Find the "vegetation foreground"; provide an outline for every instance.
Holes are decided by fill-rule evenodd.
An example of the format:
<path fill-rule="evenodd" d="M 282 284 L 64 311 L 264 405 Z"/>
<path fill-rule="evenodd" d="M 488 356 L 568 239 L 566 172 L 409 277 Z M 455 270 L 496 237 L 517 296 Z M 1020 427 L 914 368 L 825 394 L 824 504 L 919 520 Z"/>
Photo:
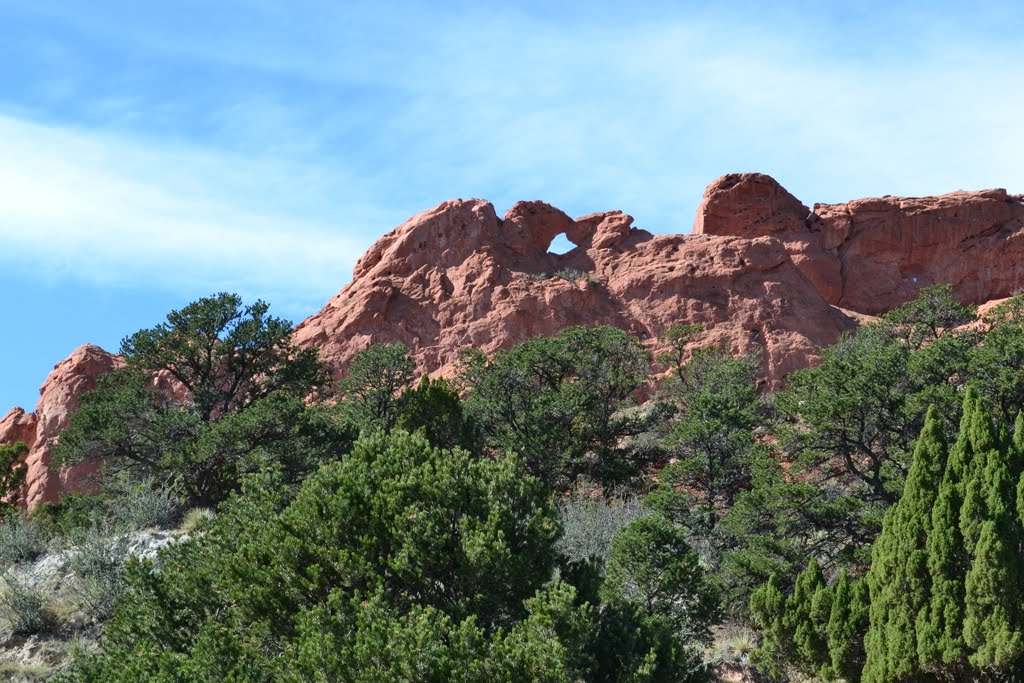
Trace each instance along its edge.
<path fill-rule="evenodd" d="M 469 348 L 455 380 L 414 379 L 414 367 L 401 344 L 371 346 L 358 355 L 337 384 L 313 351 L 293 347 L 290 324 L 227 293 L 199 300 L 123 341 L 125 367 L 105 375 L 71 418 L 54 454 L 59 464 L 102 462 L 94 493 L 75 493 L 26 515 L 10 508 L 0 526 L 0 601 L 10 643 L 47 634 L 67 645 L 49 665 L 17 671 L 22 680 L 115 681 L 700 681 L 740 669 L 756 680 L 1005 681 L 1024 676 L 1024 417 L 1024 298 L 1012 298 L 979 321 L 974 311 L 953 301 L 948 287 L 937 287 L 825 350 L 821 365 L 792 374 L 786 390 L 765 396 L 758 382 L 760 358 L 692 344 L 699 327 L 677 324 L 662 334 L 668 352 L 653 363 L 637 340 L 614 328 L 574 328 L 488 356 Z M 0 446 L 0 491 L 8 501 L 24 484 L 23 447 Z"/>

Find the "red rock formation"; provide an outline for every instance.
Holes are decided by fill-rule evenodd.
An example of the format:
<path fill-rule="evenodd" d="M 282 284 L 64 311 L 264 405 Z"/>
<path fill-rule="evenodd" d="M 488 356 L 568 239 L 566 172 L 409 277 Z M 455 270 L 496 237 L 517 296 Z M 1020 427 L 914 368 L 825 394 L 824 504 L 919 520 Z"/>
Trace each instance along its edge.
<path fill-rule="evenodd" d="M 421 372 L 448 371 L 464 347 L 476 346 L 490 353 L 536 335 L 550 335 L 567 326 L 609 324 L 625 329 L 656 348 L 658 335 L 674 322 L 700 322 L 707 330 L 698 343 L 718 343 L 737 353 L 763 347 L 767 377 L 775 385 L 789 372 L 810 362 L 819 347 L 855 325 L 849 317 L 829 306 L 791 261 L 781 243 L 771 237 L 743 238 L 651 234 L 631 227 L 633 218 L 620 212 L 594 214 L 575 220 L 543 202 L 518 202 L 501 221 L 487 201 L 449 201 L 410 219 L 380 240 L 357 264 L 352 281 L 319 312 L 299 325 L 294 336 L 299 345 L 320 347 L 326 360 L 341 369 L 355 353 L 373 343 L 399 341 L 409 346 Z M 562 232 L 578 247 L 561 256 L 547 252 L 552 239 Z M 552 275 L 573 270 L 586 276 L 566 279 Z"/>
<path fill-rule="evenodd" d="M 1024 196 L 1008 194 L 1001 189 L 972 192 L 956 192 L 936 197 L 860 199 L 844 204 L 817 204 L 812 213 L 770 177 L 759 174 L 729 174 L 708 186 L 696 216 L 694 231 L 699 234 L 751 237 L 771 235 L 781 239 L 797 267 L 813 282 L 830 303 L 861 313 L 876 315 L 914 298 L 921 287 L 952 282 L 958 300 L 975 304 L 1010 295 L 1024 284 Z"/>
<path fill-rule="evenodd" d="M 55 502 L 62 491 L 78 490 L 87 485 L 88 477 L 96 471 L 95 465 L 79 465 L 54 474 L 49 468 L 51 447 L 67 422 L 67 416 L 77 408 L 79 395 L 94 388 L 98 376 L 120 365 L 119 358 L 94 345 L 85 345 L 75 350 L 69 357 L 56 365 L 40 389 L 40 397 L 34 413 L 27 413 L 21 408 L 12 409 L 0 422 L 0 443 L 26 442 L 30 449 L 25 461 L 28 467 L 24 503 L 30 508 L 43 501 Z"/>
<path fill-rule="evenodd" d="M 959 299 L 975 303 L 1006 296 L 1024 285 L 1024 198 L 998 190 L 912 199 L 889 197 L 807 208 L 769 176 L 736 173 L 709 185 L 697 214 L 694 235 L 653 235 L 632 227 L 633 217 L 618 211 L 573 218 L 542 202 L 520 202 L 499 220 L 492 205 L 482 200 L 451 200 L 414 217 L 380 239 L 357 263 L 352 281 L 294 332 L 297 344 L 318 347 L 339 373 L 355 353 L 373 343 L 401 341 L 409 347 L 421 372 L 450 372 L 461 350 L 472 345 L 491 353 L 537 335 L 552 335 L 566 326 L 612 324 L 635 334 L 656 351 L 658 334 L 675 322 L 699 322 L 706 329 L 695 344 L 717 343 L 736 353 L 763 348 L 765 376 L 776 387 L 789 372 L 812 363 L 820 346 L 831 343 L 841 332 L 914 297 L 919 287 L 952 281 Z M 35 414 L 15 409 L 0 421 L 0 444 L 23 440 L 30 446 L 27 504 L 55 499 L 59 491 L 81 484 L 88 470 L 79 468 L 55 477 L 47 469 L 50 448 L 81 392 L 94 387 L 96 376 L 118 365 L 118 358 L 86 345 L 56 367 L 43 386 Z M 551 240 L 563 232 L 577 247 L 563 256 L 547 252 Z"/>

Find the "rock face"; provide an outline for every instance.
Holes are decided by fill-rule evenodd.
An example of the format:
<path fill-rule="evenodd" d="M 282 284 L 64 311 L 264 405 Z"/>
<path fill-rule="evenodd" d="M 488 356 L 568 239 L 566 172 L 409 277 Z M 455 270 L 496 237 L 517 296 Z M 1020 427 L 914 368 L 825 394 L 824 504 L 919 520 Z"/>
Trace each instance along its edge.
<path fill-rule="evenodd" d="M 937 197 L 862 199 L 845 204 L 805 206 L 768 175 L 733 173 L 709 185 L 697 214 L 693 235 L 654 235 L 632 227 L 633 218 L 617 210 L 574 219 L 543 202 L 520 202 L 499 219 L 491 203 L 481 200 L 451 200 L 412 218 L 382 238 L 359 260 L 351 280 L 321 311 L 297 326 L 294 339 L 300 346 L 316 346 L 340 374 L 354 354 L 374 343 L 401 341 L 411 350 L 420 372 L 451 372 L 461 350 L 472 345 L 490 353 L 537 335 L 551 335 L 568 326 L 610 324 L 631 332 L 657 352 L 659 334 L 676 322 L 700 322 L 706 330 L 694 344 L 718 344 L 736 353 L 763 349 L 764 377 L 775 388 L 789 372 L 813 362 L 820 347 L 833 342 L 840 333 L 913 298 L 922 286 L 952 282 L 961 301 L 978 304 L 1009 295 L 1024 285 L 1024 198 L 998 190 L 953 193 Z M 93 346 L 83 346 L 56 367 L 43 386 L 35 413 L 14 409 L 0 422 L 0 443 L 26 442 L 30 447 L 26 503 L 55 500 L 60 491 L 82 486 L 91 470 L 86 467 L 55 474 L 49 472 L 50 448 L 82 392 L 94 387 L 97 376 L 119 365 L 119 359 Z M 562 233 L 577 247 L 562 256 L 548 253 L 553 238 Z"/>
<path fill-rule="evenodd" d="M 1024 285 L 1024 195 L 1010 195 L 1003 189 L 954 193 L 933 197 L 911 198 L 888 197 L 856 200 L 845 204 L 817 204 L 811 212 L 769 176 L 758 174 L 735 174 L 722 177 L 707 188 L 695 219 L 695 233 L 753 238 L 768 235 L 780 239 L 796 265 L 816 286 L 829 303 L 861 313 L 876 315 L 914 298 L 921 287 L 952 282 L 958 300 L 977 304 L 1009 295 Z"/>
<path fill-rule="evenodd" d="M 0 443 L 26 442 L 30 449 L 26 459 L 27 471 L 24 503 L 30 507 L 42 502 L 55 502 L 62 491 L 77 490 L 87 485 L 88 477 L 96 471 L 95 465 L 79 465 L 54 474 L 50 469 L 51 447 L 67 422 L 67 416 L 77 408 L 79 395 L 95 387 L 97 377 L 121 365 L 120 359 L 96 346 L 84 345 L 75 350 L 69 357 L 56 365 L 40 389 L 40 397 L 34 413 L 27 413 L 21 408 L 12 409 L 0 422 Z"/>
<path fill-rule="evenodd" d="M 828 304 L 794 264 L 781 243 L 770 235 L 751 238 L 699 235 L 654 235 L 632 227 L 633 218 L 620 212 L 592 214 L 575 220 L 542 202 L 519 202 L 500 220 L 491 204 L 482 200 L 448 201 L 412 218 L 381 239 L 356 265 L 353 279 L 324 309 L 298 326 L 294 337 L 301 346 L 316 346 L 334 367 L 343 368 L 355 353 L 373 343 L 401 341 L 410 349 L 421 372 L 449 371 L 463 348 L 474 346 L 491 353 L 537 335 L 552 335 L 566 326 L 610 324 L 625 329 L 656 348 L 658 335 L 675 322 L 699 322 L 706 327 L 699 344 L 717 343 L 738 354 L 763 347 L 767 380 L 775 386 L 787 373 L 812 361 L 819 346 L 830 343 L 856 322 Z M 562 232 L 577 248 L 558 256 L 547 251 L 553 239 Z"/>

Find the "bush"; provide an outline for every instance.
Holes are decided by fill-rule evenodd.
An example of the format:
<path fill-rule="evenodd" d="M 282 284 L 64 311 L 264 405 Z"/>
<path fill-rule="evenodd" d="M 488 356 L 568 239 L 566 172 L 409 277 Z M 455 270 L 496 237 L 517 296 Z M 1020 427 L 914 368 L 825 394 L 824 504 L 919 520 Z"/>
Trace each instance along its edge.
<path fill-rule="evenodd" d="M 46 600 L 46 592 L 23 581 L 8 571 L 4 571 L 2 577 L 3 589 L 0 593 L 0 608 L 15 634 L 31 634 L 51 630 L 56 626 L 57 620 Z"/>
<path fill-rule="evenodd" d="M 715 636 L 713 644 L 706 653 L 706 657 L 712 665 L 727 665 L 737 667 L 746 667 L 751 665 L 751 654 L 758 648 L 759 640 L 757 633 L 751 629 L 743 626 L 733 624 L 721 629 Z"/>
<path fill-rule="evenodd" d="M 720 616 L 718 595 L 697 555 L 688 544 L 685 532 L 662 515 L 652 514 L 635 520 L 615 535 L 608 561 L 604 589 L 610 601 L 634 605 L 653 617 L 663 620 L 683 639 L 709 642 L 711 629 Z"/>
<path fill-rule="evenodd" d="M 137 482 L 116 484 L 111 490 L 111 514 L 120 525 L 129 530 L 137 530 L 149 528 L 170 528 L 177 522 L 180 513 L 181 497 L 177 483 L 173 480 L 160 481 L 150 476 Z"/>
<path fill-rule="evenodd" d="M 281 488 L 278 475 L 266 474 L 248 479 L 243 494 L 225 503 L 209 531 L 166 550 L 159 571 L 149 562 L 132 563 L 128 570 L 130 586 L 105 632 L 102 653 L 79 662 L 62 680 L 96 683 L 130 680 L 377 681 L 697 681 L 701 663 L 674 633 L 669 620 L 651 617 L 632 605 L 601 606 L 585 602 L 572 585 L 552 581 L 559 524 L 550 494 L 512 458 L 481 458 L 461 449 L 436 449 L 423 436 L 398 432 L 363 438 L 351 453 L 308 478 L 294 497 Z"/>
<path fill-rule="evenodd" d="M 556 547 L 571 561 L 583 561 L 597 559 L 603 564 L 607 559 L 615 533 L 634 520 L 648 513 L 643 509 L 636 498 L 606 499 L 591 499 L 579 493 L 575 493 L 561 504 L 559 509 L 563 527 L 563 535 Z"/>
<path fill-rule="evenodd" d="M 554 278 L 561 279 L 571 283 L 583 280 L 590 286 L 596 286 L 600 284 L 600 280 L 593 274 L 576 269 L 563 269 L 556 271 L 553 275 Z"/>
<path fill-rule="evenodd" d="M 52 536 L 59 536 L 74 542 L 88 531 L 104 528 L 111 532 L 114 528 L 132 531 L 150 528 L 173 528 L 180 517 L 182 500 L 181 490 L 176 479 L 160 480 L 150 476 L 134 482 L 121 475 L 105 481 L 103 493 L 69 493 L 62 496 L 57 504 L 45 503 L 36 508 L 32 517 L 40 529 Z"/>
<path fill-rule="evenodd" d="M 5 517 L 0 525 L 0 560 L 6 566 L 33 559 L 42 553 L 46 547 L 46 541 L 45 534 L 40 524 L 18 512 L 12 512 Z"/>
<path fill-rule="evenodd" d="M 115 534 L 110 527 L 79 531 L 73 538 L 74 546 L 68 565 L 75 576 L 75 591 L 82 608 L 95 619 L 102 620 L 112 615 L 116 601 L 126 590 L 126 568 L 132 538 L 125 534 Z"/>
<path fill-rule="evenodd" d="M 53 536 L 71 537 L 79 530 L 99 526 L 109 518 L 107 498 L 101 494 L 73 492 L 61 495 L 59 503 L 43 503 L 36 507 L 32 514 L 32 518 Z"/>
<path fill-rule="evenodd" d="M 216 515 L 215 511 L 209 508 L 194 508 L 185 514 L 181 526 L 181 530 L 188 533 L 207 530 L 215 519 Z"/>

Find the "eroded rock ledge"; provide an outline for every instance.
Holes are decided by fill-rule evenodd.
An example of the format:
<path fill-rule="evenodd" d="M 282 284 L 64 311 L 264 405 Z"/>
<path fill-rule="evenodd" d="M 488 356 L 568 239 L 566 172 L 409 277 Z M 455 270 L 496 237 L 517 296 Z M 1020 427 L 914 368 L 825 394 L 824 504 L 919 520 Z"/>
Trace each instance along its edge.
<path fill-rule="evenodd" d="M 373 343 L 400 341 L 408 346 L 421 372 L 450 372 L 462 348 L 473 345 L 491 353 L 539 334 L 550 335 L 568 326 L 609 324 L 628 330 L 657 352 L 659 334 L 675 322 L 697 322 L 706 328 L 696 344 L 718 344 L 737 354 L 761 348 L 765 380 L 777 387 L 789 373 L 814 361 L 820 348 L 863 320 L 914 298 L 920 288 L 950 281 L 959 300 L 977 304 L 1009 295 L 1024 285 L 1024 197 L 1001 190 L 952 193 L 936 197 L 859 199 L 845 204 L 805 206 L 768 175 L 730 174 L 707 187 L 691 235 L 654 235 L 633 226 L 633 218 L 619 210 L 574 218 L 543 202 L 519 202 L 500 219 L 491 204 L 482 200 L 450 200 L 413 217 L 380 239 L 358 262 L 351 282 L 294 332 L 297 344 L 318 347 L 340 373 L 354 354 Z M 0 443 L 23 441 L 29 445 L 26 504 L 56 499 L 61 491 L 82 486 L 91 470 L 84 466 L 56 474 L 49 471 L 50 448 L 83 392 L 94 387 L 98 376 L 120 365 L 118 357 L 88 344 L 57 365 L 42 387 L 35 413 L 15 407 L 0 422 Z M 563 256 L 548 252 L 549 245 L 561 233 L 576 246 Z"/>
<path fill-rule="evenodd" d="M 887 197 L 855 200 L 844 204 L 817 204 L 809 210 L 770 177 L 762 174 L 731 174 L 714 181 L 706 190 L 695 221 L 695 233 L 747 237 L 772 236 L 782 241 L 798 268 L 813 282 L 828 302 L 860 313 L 877 315 L 914 298 L 921 287 L 952 282 L 955 296 L 963 302 L 976 304 L 1007 296 L 1024 285 L 1024 197 L 998 189 L 916 198 Z"/>

